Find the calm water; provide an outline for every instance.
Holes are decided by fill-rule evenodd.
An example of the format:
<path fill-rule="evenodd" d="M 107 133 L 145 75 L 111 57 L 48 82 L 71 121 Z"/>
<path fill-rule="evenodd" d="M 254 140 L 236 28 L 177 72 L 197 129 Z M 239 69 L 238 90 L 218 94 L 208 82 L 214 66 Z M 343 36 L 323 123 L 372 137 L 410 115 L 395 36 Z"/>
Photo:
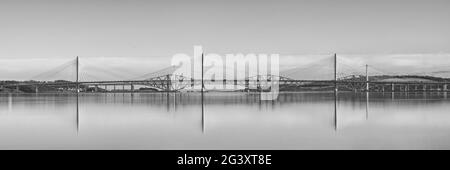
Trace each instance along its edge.
<path fill-rule="evenodd" d="M 203 108 L 200 95 L 196 93 L 171 94 L 161 93 L 135 94 L 80 94 L 78 101 L 78 119 L 77 115 L 77 99 L 76 95 L 60 94 L 0 94 L 0 149 L 450 149 L 450 103 L 446 93 L 434 93 L 394 93 L 371 93 L 368 99 L 365 93 L 340 93 L 336 102 L 333 93 L 281 93 L 277 101 L 260 101 L 258 94 L 236 93 L 206 93 Z"/>

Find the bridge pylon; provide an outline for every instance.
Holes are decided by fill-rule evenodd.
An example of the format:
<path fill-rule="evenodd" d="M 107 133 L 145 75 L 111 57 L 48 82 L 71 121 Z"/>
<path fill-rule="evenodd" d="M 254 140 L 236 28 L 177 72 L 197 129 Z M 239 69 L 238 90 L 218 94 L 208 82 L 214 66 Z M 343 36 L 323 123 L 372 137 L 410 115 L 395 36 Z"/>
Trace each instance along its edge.
<path fill-rule="evenodd" d="M 79 93 L 79 58 L 77 55 L 76 60 L 76 92 Z"/>
<path fill-rule="evenodd" d="M 366 92 L 369 92 L 369 78 L 368 69 L 368 65 L 366 64 L 365 68 L 366 66 Z"/>

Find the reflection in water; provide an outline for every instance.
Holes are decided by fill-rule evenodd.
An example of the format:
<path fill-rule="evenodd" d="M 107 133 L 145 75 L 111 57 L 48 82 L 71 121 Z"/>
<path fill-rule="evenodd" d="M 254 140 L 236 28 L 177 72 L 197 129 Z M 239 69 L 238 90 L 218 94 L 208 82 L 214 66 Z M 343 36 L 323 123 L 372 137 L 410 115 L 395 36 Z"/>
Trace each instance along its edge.
<path fill-rule="evenodd" d="M 79 131 L 79 93 L 77 93 L 76 96 L 76 121 L 77 135 Z"/>
<path fill-rule="evenodd" d="M 334 95 L 334 129 L 337 130 L 338 128 L 338 119 L 337 106 L 338 96 L 338 92 L 339 91 L 335 90 Z"/>
<path fill-rule="evenodd" d="M 205 112 L 204 108 L 205 110 L 204 105 L 204 94 L 202 90 L 201 97 L 201 105 L 202 111 L 201 109 L 202 121 L 201 128 L 202 126 L 202 132 L 205 133 Z"/>
<path fill-rule="evenodd" d="M 436 149 L 450 149 L 450 116 L 446 110 L 450 109 L 445 92 L 421 93 L 338 93 L 282 93 L 276 101 L 260 101 L 258 93 L 218 93 L 208 92 L 203 95 L 196 93 L 158 93 L 90 94 L 82 93 L 78 95 L 66 94 L 0 94 L 0 149 L 7 149 L 122 149 Z M 74 121 L 73 115 L 75 111 L 77 113 Z M 75 127 L 77 134 L 72 133 Z M 197 129 L 200 124 L 202 129 Z M 76 121 L 76 127 L 72 126 Z"/>
<path fill-rule="evenodd" d="M 366 120 L 368 120 L 369 114 L 369 92 L 366 92 Z M 384 98 L 384 93 L 382 93 L 383 95 Z"/>
<path fill-rule="evenodd" d="M 12 106 L 13 100 L 11 92 L 9 95 L 8 93 L 8 113 L 11 113 L 12 111 Z"/>

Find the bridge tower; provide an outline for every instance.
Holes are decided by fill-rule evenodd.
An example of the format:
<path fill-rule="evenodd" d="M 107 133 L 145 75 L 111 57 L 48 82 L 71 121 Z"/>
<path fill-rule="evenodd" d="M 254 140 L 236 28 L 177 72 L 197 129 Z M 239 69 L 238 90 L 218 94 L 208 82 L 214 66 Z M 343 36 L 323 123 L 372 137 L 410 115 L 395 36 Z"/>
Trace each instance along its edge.
<path fill-rule="evenodd" d="M 79 93 L 79 58 L 77 55 L 76 60 L 76 92 Z"/>
<path fill-rule="evenodd" d="M 334 57 L 334 78 L 335 88 L 335 92 L 339 91 L 338 90 L 337 79 L 338 81 L 337 76 L 337 55 L 335 52 Z"/>
<path fill-rule="evenodd" d="M 369 92 L 369 79 L 368 70 L 368 66 L 366 63 L 366 91 Z"/>
<path fill-rule="evenodd" d="M 334 81 L 335 85 L 334 94 L 334 111 L 335 109 L 334 116 L 334 123 L 335 129 L 336 131 L 338 127 L 338 123 L 337 106 L 338 93 L 337 76 L 337 56 L 335 52 L 334 57 Z"/>
<path fill-rule="evenodd" d="M 204 54 L 202 50 L 201 61 L 201 68 L 202 66 L 201 71 L 201 91 L 203 95 L 204 89 Z"/>

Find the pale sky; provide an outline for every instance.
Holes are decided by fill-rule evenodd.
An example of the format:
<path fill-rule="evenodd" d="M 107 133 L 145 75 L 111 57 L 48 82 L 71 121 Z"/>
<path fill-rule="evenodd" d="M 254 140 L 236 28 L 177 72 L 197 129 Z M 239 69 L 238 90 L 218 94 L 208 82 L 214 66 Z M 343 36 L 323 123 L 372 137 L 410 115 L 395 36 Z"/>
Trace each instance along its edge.
<path fill-rule="evenodd" d="M 314 54 L 339 54 L 356 57 L 359 63 L 373 62 L 382 67 L 392 67 L 398 65 L 407 65 L 413 68 L 420 66 L 424 56 L 433 57 L 426 63 L 431 65 L 445 63 L 450 53 L 450 0 L 337 0 L 293 1 L 279 0 L 275 1 L 259 0 L 222 1 L 214 0 L 180 0 L 176 1 L 124 0 L 0 0 L 0 59 L 5 60 L 47 59 L 67 61 L 77 56 L 84 58 L 111 58 L 107 62 L 123 64 L 123 69 L 129 68 L 136 72 L 155 69 L 164 64 L 169 64 L 172 56 L 177 53 L 193 54 L 193 45 L 202 45 L 206 53 L 210 52 L 219 54 L 236 53 L 277 53 L 283 56 L 294 56 Z M 33 64 L 10 62 L 0 65 L 0 78 L 11 78 L 11 74 L 23 77 L 39 71 L 31 69 Z M 135 61 L 120 62 L 134 58 L 142 58 L 149 63 L 148 67 Z M 280 60 L 302 62 L 302 58 L 286 57 Z M 399 55 L 404 57 L 397 57 L 394 62 L 390 57 Z M 16 72 L 5 68 L 17 68 Z"/>

